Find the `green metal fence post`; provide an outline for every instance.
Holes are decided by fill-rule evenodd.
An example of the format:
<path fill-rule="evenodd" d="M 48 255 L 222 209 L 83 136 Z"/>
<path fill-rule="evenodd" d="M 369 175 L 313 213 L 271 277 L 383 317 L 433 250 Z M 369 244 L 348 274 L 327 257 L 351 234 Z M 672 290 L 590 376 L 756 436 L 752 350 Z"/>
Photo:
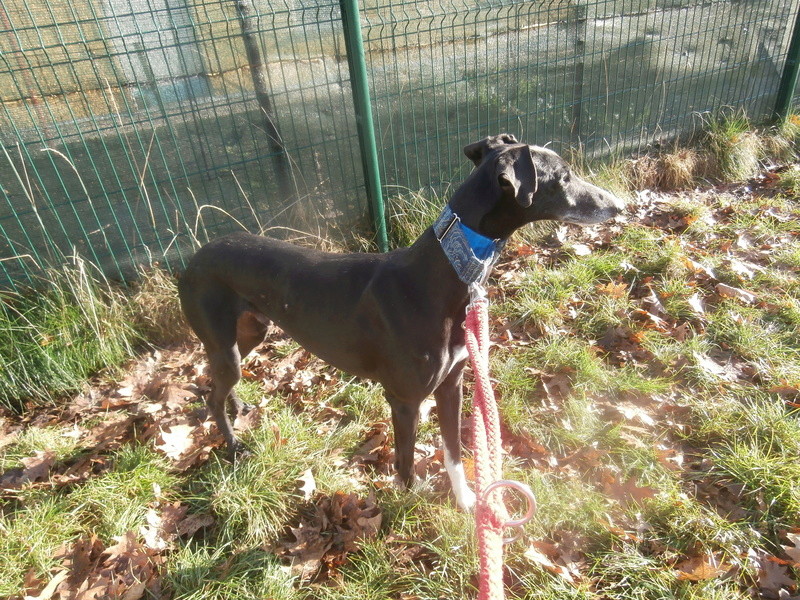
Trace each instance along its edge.
<path fill-rule="evenodd" d="M 775 121 L 781 121 L 786 118 L 791 107 L 792 101 L 800 72 L 800 5 L 799 5 L 795 23 L 779 88 L 775 107 L 774 116 Z"/>
<path fill-rule="evenodd" d="M 371 215 L 376 234 L 379 249 L 384 252 L 388 250 L 388 241 L 385 217 L 385 209 L 382 195 L 376 143 L 363 42 L 360 23 L 358 0 L 340 0 L 347 56 L 350 70 L 350 76 L 353 93 L 360 149 Z"/>

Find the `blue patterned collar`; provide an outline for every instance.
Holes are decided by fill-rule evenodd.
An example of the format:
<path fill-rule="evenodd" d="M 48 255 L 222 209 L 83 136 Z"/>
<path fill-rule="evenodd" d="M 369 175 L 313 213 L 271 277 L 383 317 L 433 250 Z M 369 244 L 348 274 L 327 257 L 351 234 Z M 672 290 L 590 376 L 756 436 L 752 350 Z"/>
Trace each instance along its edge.
<path fill-rule="evenodd" d="M 448 204 L 433 225 L 433 231 L 460 280 L 468 285 L 474 284 L 483 285 L 505 244 L 505 240 L 493 239 L 484 236 L 464 225 Z"/>

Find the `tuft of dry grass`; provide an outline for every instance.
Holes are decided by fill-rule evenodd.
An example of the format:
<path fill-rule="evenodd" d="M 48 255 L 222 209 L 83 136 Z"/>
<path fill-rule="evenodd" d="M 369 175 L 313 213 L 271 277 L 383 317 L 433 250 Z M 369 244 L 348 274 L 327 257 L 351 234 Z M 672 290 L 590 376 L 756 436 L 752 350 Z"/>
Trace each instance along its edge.
<path fill-rule="evenodd" d="M 672 151 L 661 155 L 658 160 L 659 182 L 659 188 L 666 191 L 690 188 L 703 173 L 705 169 L 705 162 L 701 153 L 691 148 L 677 148 Z"/>
<path fill-rule="evenodd" d="M 624 170 L 628 184 L 633 190 L 652 189 L 671 191 L 689 188 L 706 173 L 706 164 L 703 153 L 693 149 L 677 147 L 670 151 L 656 156 L 652 155 L 645 155 L 627 161 Z"/>
<path fill-rule="evenodd" d="M 133 325 L 149 343 L 158 346 L 168 346 L 182 343 L 190 339 L 193 335 L 182 314 L 177 292 L 177 281 L 173 276 L 163 269 L 157 267 L 141 271 L 130 299 L 129 308 Z"/>
<path fill-rule="evenodd" d="M 659 176 L 658 165 L 658 161 L 654 156 L 648 155 L 645 155 L 626 161 L 623 171 L 625 176 L 626 182 L 630 189 L 637 190 L 654 189 L 658 187 Z"/>
<path fill-rule="evenodd" d="M 762 137 L 763 154 L 767 161 L 778 165 L 790 163 L 797 158 L 795 144 L 790 137 L 785 136 L 781 131 L 781 127 L 770 131 Z"/>
<path fill-rule="evenodd" d="M 786 165 L 800 158 L 800 115 L 791 115 L 780 125 L 766 129 L 755 129 L 744 112 L 729 110 L 705 119 L 705 133 L 694 146 L 675 146 L 659 154 L 646 154 L 625 160 L 615 157 L 601 163 L 587 164 L 577 151 L 576 170 L 597 184 L 625 197 L 638 190 L 657 190 L 667 192 L 687 189 L 705 180 L 720 182 L 742 181 L 756 176 L 764 163 L 769 166 Z"/>

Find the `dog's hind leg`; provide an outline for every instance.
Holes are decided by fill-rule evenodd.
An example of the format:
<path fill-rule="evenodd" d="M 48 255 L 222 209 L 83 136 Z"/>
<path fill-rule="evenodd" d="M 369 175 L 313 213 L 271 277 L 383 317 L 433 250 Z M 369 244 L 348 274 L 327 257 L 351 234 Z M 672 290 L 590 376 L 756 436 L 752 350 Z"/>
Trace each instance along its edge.
<path fill-rule="evenodd" d="M 458 506 L 464 510 L 469 511 L 474 507 L 476 499 L 474 492 L 468 487 L 461 456 L 461 422 L 463 365 L 457 365 L 434 392 L 440 429 L 442 436 L 444 451 L 445 465 Z"/>
<path fill-rule="evenodd" d="M 406 488 L 410 488 L 414 481 L 414 450 L 419 420 L 419 408 L 421 401 L 414 403 L 400 401 L 386 394 L 386 396 L 391 408 L 394 435 L 395 439 L 395 469 Z"/>
<path fill-rule="evenodd" d="M 206 399 L 207 408 L 217 425 L 227 444 L 229 457 L 233 460 L 237 454 L 243 452 L 243 446 L 234 436 L 233 427 L 227 411 L 228 399 L 238 411 L 240 404 L 232 390 L 241 377 L 241 356 L 238 345 L 237 320 L 242 311 L 238 304 L 239 300 L 234 293 L 225 290 L 204 288 L 195 281 L 187 280 L 179 288 L 181 303 L 187 320 L 203 344 L 209 361 L 209 374 L 211 378 L 211 390 Z"/>

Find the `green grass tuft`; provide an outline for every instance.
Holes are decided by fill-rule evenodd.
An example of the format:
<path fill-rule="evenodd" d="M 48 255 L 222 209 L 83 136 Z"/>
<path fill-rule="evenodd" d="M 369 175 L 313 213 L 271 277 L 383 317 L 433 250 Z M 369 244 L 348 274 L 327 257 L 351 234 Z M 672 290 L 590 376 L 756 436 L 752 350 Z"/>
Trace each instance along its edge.
<path fill-rule="evenodd" d="M 109 544 L 115 536 L 122 536 L 128 531 L 138 531 L 146 522 L 147 509 L 159 498 L 159 490 L 168 490 L 176 485 L 176 477 L 169 472 L 167 461 L 150 447 L 139 445 L 125 445 L 111 457 L 114 467 L 112 471 L 88 481 L 68 496 L 71 509 L 87 532 L 94 532 Z"/>
<path fill-rule="evenodd" d="M 91 375 L 104 368 L 118 364 L 132 353 L 139 336 L 130 322 L 126 296 L 107 281 L 96 269 L 81 259 L 75 258 L 72 263 L 60 270 L 51 270 L 39 289 L 18 293 L 4 292 L 0 298 L 0 405 L 16 410 L 22 409 L 26 401 L 51 402 L 53 398 L 79 389 Z"/>
<path fill-rule="evenodd" d="M 759 161 L 763 152 L 763 144 L 760 138 L 753 130 L 752 124 L 746 114 L 741 110 L 728 109 L 708 117 L 705 122 L 708 147 L 711 159 L 716 166 L 717 175 L 727 181 L 747 179 L 755 176 L 759 168 Z"/>
<path fill-rule="evenodd" d="M 410 245 L 432 224 L 439 215 L 444 207 L 446 201 L 437 197 L 434 193 L 431 198 L 420 192 L 409 192 L 394 196 L 388 204 L 388 234 L 391 248 L 401 248 Z"/>

